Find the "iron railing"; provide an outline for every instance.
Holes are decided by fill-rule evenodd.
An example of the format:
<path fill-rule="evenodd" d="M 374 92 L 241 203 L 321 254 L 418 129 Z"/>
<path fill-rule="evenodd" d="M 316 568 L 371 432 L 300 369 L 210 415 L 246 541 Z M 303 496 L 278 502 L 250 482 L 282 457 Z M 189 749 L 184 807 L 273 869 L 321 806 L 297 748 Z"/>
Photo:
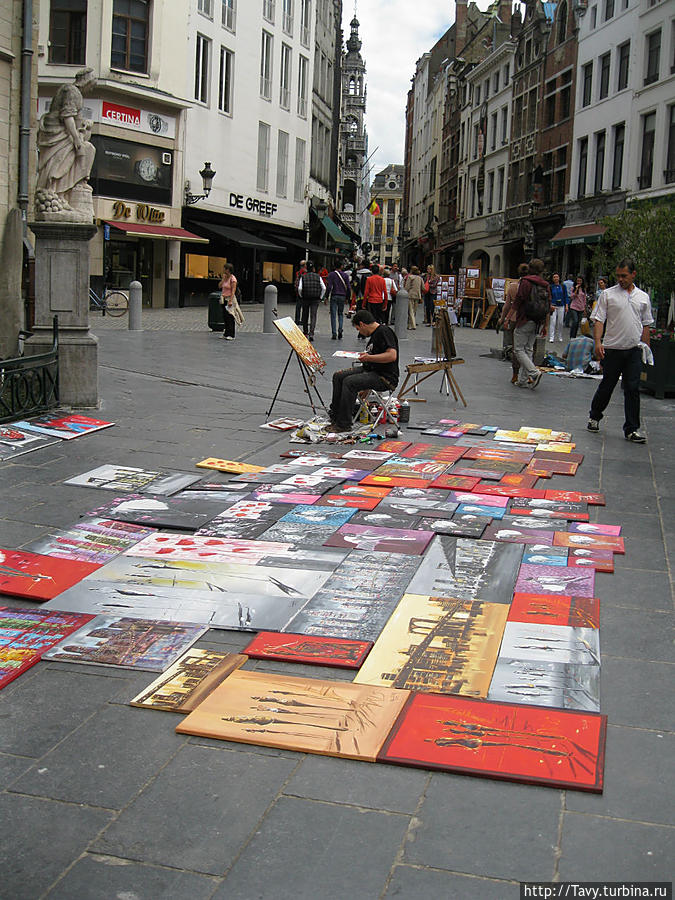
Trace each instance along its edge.
<path fill-rule="evenodd" d="M 53 317 L 53 341 L 51 349 L 47 352 L 30 356 L 21 356 L 0 361 L 0 422 L 7 422 L 43 411 L 57 406 L 59 401 L 58 342 L 58 316 Z"/>

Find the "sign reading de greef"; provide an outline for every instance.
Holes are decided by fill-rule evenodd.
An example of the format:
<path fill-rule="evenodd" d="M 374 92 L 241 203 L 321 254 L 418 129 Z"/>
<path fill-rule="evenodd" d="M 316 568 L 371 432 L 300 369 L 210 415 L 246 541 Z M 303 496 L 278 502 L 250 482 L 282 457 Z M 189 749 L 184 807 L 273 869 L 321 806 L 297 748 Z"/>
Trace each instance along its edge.
<path fill-rule="evenodd" d="M 152 134 L 168 138 L 175 138 L 176 130 L 176 116 L 160 114 L 141 108 L 95 98 L 85 98 L 82 113 L 83 117 L 89 119 L 94 122 L 132 130 L 147 134 Z M 48 109 L 52 98 L 46 97 L 40 97 L 38 101 L 38 117 L 42 116 Z"/>

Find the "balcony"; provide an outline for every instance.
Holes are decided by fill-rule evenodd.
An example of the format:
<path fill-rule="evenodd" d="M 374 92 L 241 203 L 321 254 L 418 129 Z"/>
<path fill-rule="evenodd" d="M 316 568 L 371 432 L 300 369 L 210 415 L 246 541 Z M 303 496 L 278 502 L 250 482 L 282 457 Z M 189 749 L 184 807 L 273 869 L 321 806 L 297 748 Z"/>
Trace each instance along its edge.
<path fill-rule="evenodd" d="M 642 190 L 647 189 L 652 187 L 652 176 L 651 171 L 650 173 L 638 176 L 637 180 L 639 189 Z"/>

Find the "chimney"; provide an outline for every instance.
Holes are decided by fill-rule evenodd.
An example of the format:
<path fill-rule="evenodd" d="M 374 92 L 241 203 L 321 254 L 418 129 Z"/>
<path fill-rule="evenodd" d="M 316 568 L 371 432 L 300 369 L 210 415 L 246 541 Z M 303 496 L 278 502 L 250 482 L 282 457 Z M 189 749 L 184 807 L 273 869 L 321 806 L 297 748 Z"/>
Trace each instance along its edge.
<path fill-rule="evenodd" d="M 467 0 L 455 0 L 456 4 L 455 33 L 455 55 L 459 57 L 466 44 L 467 10 Z"/>
<path fill-rule="evenodd" d="M 500 0 L 498 14 L 500 21 L 506 25 L 510 25 L 511 21 L 512 4 L 510 0 Z"/>

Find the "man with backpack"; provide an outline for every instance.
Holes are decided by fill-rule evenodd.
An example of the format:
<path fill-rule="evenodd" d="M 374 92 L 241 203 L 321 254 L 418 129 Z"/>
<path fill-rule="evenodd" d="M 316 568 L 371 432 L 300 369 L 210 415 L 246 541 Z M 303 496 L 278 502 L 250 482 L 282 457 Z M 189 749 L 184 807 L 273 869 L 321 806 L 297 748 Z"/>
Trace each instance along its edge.
<path fill-rule="evenodd" d="M 335 263 L 334 270 L 328 275 L 326 285 L 328 295 L 330 299 L 331 340 L 341 340 L 343 336 L 343 318 L 345 301 L 348 293 L 351 289 L 349 275 L 340 261 Z"/>
<path fill-rule="evenodd" d="M 543 278 L 544 264 L 541 259 L 533 258 L 528 265 L 528 274 L 521 278 L 516 296 L 515 308 L 514 350 L 520 366 L 518 379 L 516 383 L 518 387 L 537 388 L 542 374 L 534 364 L 533 357 L 534 346 L 537 335 L 546 336 L 551 305 L 551 292 L 548 282 Z"/>
<path fill-rule="evenodd" d="M 310 261 L 307 264 L 307 270 L 300 278 L 298 284 L 298 294 L 302 301 L 302 325 L 303 333 L 313 342 L 319 304 L 325 293 L 325 285 L 321 277 L 316 273 L 314 263 Z"/>

